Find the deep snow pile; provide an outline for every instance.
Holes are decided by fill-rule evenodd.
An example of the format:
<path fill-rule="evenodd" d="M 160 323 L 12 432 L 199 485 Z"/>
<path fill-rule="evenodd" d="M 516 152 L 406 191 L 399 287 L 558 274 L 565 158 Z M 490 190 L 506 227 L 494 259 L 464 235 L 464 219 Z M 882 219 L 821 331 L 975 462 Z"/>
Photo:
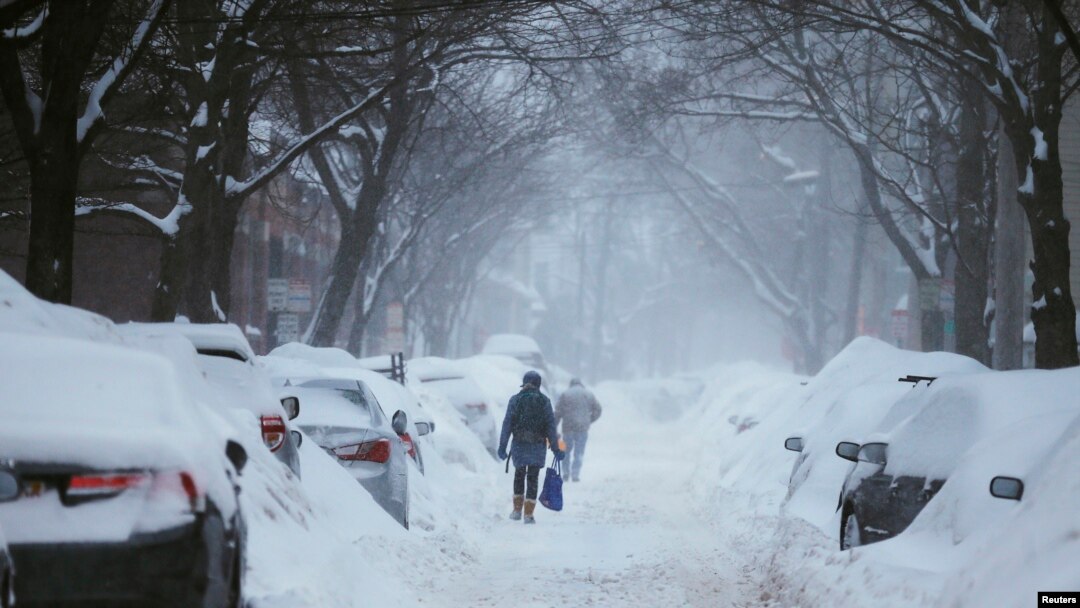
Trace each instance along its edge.
<path fill-rule="evenodd" d="M 414 508 L 422 525 L 407 532 L 391 519 L 359 484 L 311 441 L 302 445 L 303 479 L 299 480 L 264 448 L 250 412 L 234 410 L 227 417 L 216 417 L 213 412 L 230 408 L 205 407 L 200 422 L 204 429 L 239 439 L 248 451 L 249 461 L 242 474 L 240 500 L 248 529 L 245 592 L 253 608 L 288 606 L 346 607 L 358 605 L 424 605 L 413 579 L 421 572 L 435 570 L 453 571 L 458 565 L 463 547 L 467 547 L 470 523 L 498 509 L 487 494 L 473 489 L 489 485 L 496 468 L 477 438 L 463 426 L 450 405 L 425 395 L 424 407 L 435 421 L 438 429 L 425 456 L 428 475 L 413 471 Z M 0 273 L 0 331 L 51 339 L 59 337 L 84 342 L 91 353 L 96 342 L 115 348 L 152 352 L 167 359 L 194 400 L 221 399 L 198 371 L 193 347 L 181 339 L 151 339 L 122 335 L 108 319 L 79 309 L 41 302 L 5 273 Z M 91 372 L 104 379 L 125 374 L 126 369 L 73 368 L 73 380 L 86 383 Z M 347 362 L 336 352 L 321 363 L 337 365 Z M 0 348 L 26 348 L 20 340 L 8 340 Z M 442 458 L 443 453 L 452 455 L 450 463 Z M 137 416 L 127 422 L 137 424 Z"/>
<path fill-rule="evenodd" d="M 757 530 L 746 541 L 772 545 L 773 552 L 760 560 L 770 598 L 778 605 L 1023 605 L 1038 590 L 1080 588 L 1080 573 L 1073 566 L 1080 557 L 1080 485 L 1074 467 L 1080 448 L 1080 370 L 995 372 L 957 354 L 905 352 L 864 337 L 852 343 L 812 379 L 745 364 L 718 368 L 705 375 L 707 385 L 696 409 L 687 414 L 685 426 L 711 437 L 697 461 L 698 495 L 724 515 L 714 519 Z M 891 540 L 844 552 L 838 550 L 837 496 L 850 464 L 833 454 L 838 440 L 862 442 L 869 438 L 890 442 L 890 465 L 895 471 L 927 470 L 950 479 L 907 531 Z M 1021 503 L 991 498 L 986 487 L 994 475 L 1016 475 L 1029 484 Z M 896 382 L 907 374 L 941 376 L 930 386 Z M 803 436 L 806 448 L 800 455 L 782 449 L 785 438 Z M 936 436 L 938 429 L 950 429 L 948 438 Z"/>

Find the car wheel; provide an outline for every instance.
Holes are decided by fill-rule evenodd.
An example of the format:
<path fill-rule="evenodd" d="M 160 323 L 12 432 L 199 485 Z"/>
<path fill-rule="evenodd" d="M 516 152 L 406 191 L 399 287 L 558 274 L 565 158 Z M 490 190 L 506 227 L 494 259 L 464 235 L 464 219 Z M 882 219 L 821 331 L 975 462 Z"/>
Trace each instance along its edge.
<path fill-rule="evenodd" d="M 861 527 L 855 514 L 852 510 L 843 522 L 841 528 L 841 550 L 847 550 L 861 545 Z"/>

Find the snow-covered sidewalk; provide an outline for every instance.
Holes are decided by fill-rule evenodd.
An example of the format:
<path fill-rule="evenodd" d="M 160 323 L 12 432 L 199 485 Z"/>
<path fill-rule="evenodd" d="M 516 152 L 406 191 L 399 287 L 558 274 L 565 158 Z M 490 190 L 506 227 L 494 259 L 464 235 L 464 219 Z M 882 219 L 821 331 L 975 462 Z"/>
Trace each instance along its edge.
<path fill-rule="evenodd" d="M 478 529 L 465 567 L 421 577 L 423 604 L 442 606 L 504 606 L 512 598 L 518 607 L 581 606 L 703 606 L 742 605 L 747 598 L 761 596 L 744 558 L 754 553 L 751 547 L 734 547 L 731 543 L 739 530 L 717 531 L 704 523 L 708 517 L 690 488 L 691 474 L 698 449 L 689 449 L 683 440 L 702 441 L 676 423 L 656 423 L 629 403 L 605 400 L 605 414 L 591 432 L 581 482 L 564 484 L 565 509 L 557 514 L 537 506 L 537 525 L 529 526 L 506 519 L 510 509 L 511 476 L 499 474 L 497 488 L 486 488 L 504 499 L 496 502 L 504 509 L 490 515 Z"/>

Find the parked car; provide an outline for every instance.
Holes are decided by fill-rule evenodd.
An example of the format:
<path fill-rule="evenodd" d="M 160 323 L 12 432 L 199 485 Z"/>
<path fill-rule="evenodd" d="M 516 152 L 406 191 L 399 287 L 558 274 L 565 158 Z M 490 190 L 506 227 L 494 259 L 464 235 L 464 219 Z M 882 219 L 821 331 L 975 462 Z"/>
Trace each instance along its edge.
<path fill-rule="evenodd" d="M 836 455 L 854 463 L 843 483 L 839 496 L 840 524 L 838 533 L 841 550 L 890 538 L 902 533 L 944 486 L 973 447 L 1024 426 L 1029 421 L 1056 414 L 1067 420 L 1080 414 L 1080 404 L 1074 396 L 1080 391 L 1080 374 L 1043 373 L 1038 383 L 1039 391 L 1019 391 L 1026 383 L 1016 381 L 1017 375 L 1029 372 L 989 372 L 939 379 L 918 394 L 913 412 L 905 416 L 889 415 L 863 442 L 843 441 L 836 445 Z M 1023 494 L 1015 476 L 1002 476 L 1001 480 L 993 482 L 992 493 L 1008 498 Z M 1017 453 L 1017 461 L 1023 461 L 1023 452 L 1033 452 L 1038 444 L 1053 441 L 1052 437 L 1027 437 Z"/>
<path fill-rule="evenodd" d="M 501 355 L 513 357 L 531 369 L 538 371 L 546 379 L 549 375 L 545 359 L 539 346 L 535 340 L 529 336 L 518 334 L 494 334 L 487 339 L 480 354 L 489 355 Z"/>
<path fill-rule="evenodd" d="M 3 531 L 0 525 L 0 608 L 11 608 L 15 604 L 14 585 L 15 570 Z M 8 468 L 0 468 L 0 502 L 9 502 L 16 499 L 21 492 L 21 485 L 15 472 Z"/>
<path fill-rule="evenodd" d="M 253 413 L 265 446 L 297 476 L 302 475 L 297 440 L 292 430 L 290 421 L 298 415 L 300 404 L 295 396 L 287 393 L 276 394 L 271 380 L 262 367 L 255 365 L 255 354 L 246 338 L 237 326 L 228 324 L 151 323 L 129 323 L 118 327 L 123 334 L 142 336 L 178 335 L 191 342 L 197 353 L 197 363 L 208 381 L 223 394 L 225 404 Z"/>
<path fill-rule="evenodd" d="M 248 457 L 243 447 L 231 437 L 231 425 L 196 399 L 168 359 L 142 350 L 66 338 L 0 334 L 0 358 L 5 396 L 0 402 L 0 461 L 8 462 L 21 481 L 17 499 L 0 504 L 0 517 L 18 573 L 13 590 L 21 605 L 50 605 L 89 602 L 105 605 L 140 605 L 217 608 L 242 606 L 245 530 L 235 482 Z"/>
<path fill-rule="evenodd" d="M 496 420 L 481 388 L 460 366 L 449 360 L 435 357 L 425 357 L 409 361 L 409 374 L 415 380 L 445 396 L 458 412 L 467 426 L 478 436 L 490 453 L 495 454 L 499 440 Z"/>
<path fill-rule="evenodd" d="M 371 494 L 378 504 L 405 528 L 409 528 L 409 447 L 399 436 L 407 431 L 407 415 L 402 411 L 396 411 L 391 418 L 387 417 L 376 397 L 365 383 L 354 379 L 340 378 L 312 378 L 308 379 L 289 379 L 296 393 L 305 404 L 303 411 L 296 421 L 300 429 L 314 442 L 334 458 Z"/>
<path fill-rule="evenodd" d="M 374 394 L 385 410 L 403 410 L 407 415 L 408 423 L 406 431 L 400 434 L 400 438 L 407 443 L 408 452 L 423 475 L 424 471 L 423 451 L 420 439 L 435 431 L 435 423 L 416 397 L 406 386 L 392 379 L 396 375 L 391 368 L 391 356 L 357 359 L 344 350 L 331 347 L 314 347 L 302 344 L 290 343 L 274 349 L 270 355 L 258 358 L 258 362 L 262 368 L 267 370 L 275 386 L 284 386 L 290 378 L 312 378 L 319 377 L 356 380 L 366 385 Z M 403 363 L 399 360 L 398 372 L 402 371 Z"/>

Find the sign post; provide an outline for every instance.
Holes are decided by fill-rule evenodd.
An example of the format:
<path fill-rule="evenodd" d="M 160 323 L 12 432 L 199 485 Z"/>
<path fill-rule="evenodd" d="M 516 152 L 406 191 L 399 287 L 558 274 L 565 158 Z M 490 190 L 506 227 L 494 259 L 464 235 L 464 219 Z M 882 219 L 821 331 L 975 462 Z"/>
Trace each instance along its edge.
<path fill-rule="evenodd" d="M 280 278 L 272 278 L 267 280 L 267 312 L 281 312 L 285 311 L 288 305 L 289 287 L 289 283 L 288 279 Z"/>
<path fill-rule="evenodd" d="M 396 353 L 403 352 L 405 344 L 404 321 L 404 308 L 402 302 L 394 302 L 388 303 L 386 311 L 386 330 L 384 338 L 384 350 L 391 353 Z"/>

